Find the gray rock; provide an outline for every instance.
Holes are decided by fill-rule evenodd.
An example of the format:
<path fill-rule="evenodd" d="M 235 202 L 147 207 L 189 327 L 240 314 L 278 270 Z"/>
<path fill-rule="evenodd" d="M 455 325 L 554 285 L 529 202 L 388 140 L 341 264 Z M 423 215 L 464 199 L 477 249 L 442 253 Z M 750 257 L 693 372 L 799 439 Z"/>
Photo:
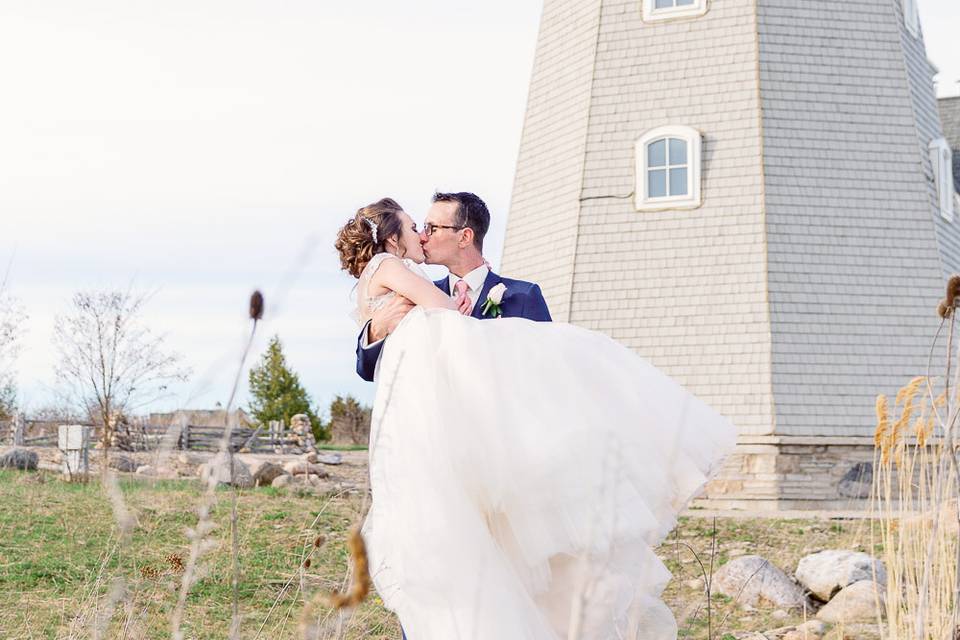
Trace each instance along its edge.
<path fill-rule="evenodd" d="M 277 477 L 271 482 L 271 486 L 275 488 L 284 488 L 289 486 L 294 482 L 293 476 L 286 474 Z"/>
<path fill-rule="evenodd" d="M 37 453 L 25 448 L 16 447 L 8 450 L 0 456 L 0 468 L 24 470 L 36 470 L 39 462 L 39 457 Z"/>
<path fill-rule="evenodd" d="M 869 462 L 862 462 L 854 465 L 848 471 L 841 480 L 838 486 L 838 492 L 840 496 L 845 497 L 862 499 L 870 497 L 873 483 L 873 465 Z"/>
<path fill-rule="evenodd" d="M 713 577 L 711 590 L 732 598 L 742 605 L 780 608 L 785 609 L 802 609 L 808 605 L 807 599 L 800 587 L 781 570 L 765 559 L 756 555 L 746 555 L 731 560 L 717 571 Z"/>
<path fill-rule="evenodd" d="M 329 476 L 329 472 L 324 469 L 321 465 L 308 463 L 303 461 L 292 461 L 287 463 L 283 467 L 284 471 L 292 475 L 308 475 L 313 474 L 324 478 Z"/>
<path fill-rule="evenodd" d="M 287 473 L 282 466 L 273 462 L 264 460 L 255 460 L 250 462 L 249 467 L 255 486 L 271 486 L 273 480 Z"/>
<path fill-rule="evenodd" d="M 788 628 L 784 634 L 778 634 L 781 640 L 816 640 L 822 637 L 826 633 L 827 627 L 823 621 L 814 619 L 796 626 Z M 770 635 L 769 633 L 764 635 Z"/>
<path fill-rule="evenodd" d="M 230 467 L 227 454 L 219 454 L 205 464 L 199 466 L 198 473 L 201 479 L 205 481 L 215 480 L 219 484 L 231 484 Z M 254 486 L 254 480 L 249 468 L 244 462 L 235 456 L 233 460 L 233 486 L 240 488 L 250 488 Z"/>
<path fill-rule="evenodd" d="M 119 471 L 127 473 L 133 473 L 137 471 L 138 463 L 130 457 L 117 454 L 110 455 L 108 466 Z"/>
<path fill-rule="evenodd" d="M 317 462 L 328 465 L 338 465 L 342 464 L 342 456 L 338 452 L 333 454 L 319 454 L 317 457 Z"/>
<path fill-rule="evenodd" d="M 144 475 L 151 476 L 156 475 L 156 470 L 153 466 L 149 465 L 140 465 L 135 467 L 135 473 L 138 475 Z"/>
<path fill-rule="evenodd" d="M 876 622 L 879 609 L 880 616 L 884 613 L 885 592 L 883 587 L 871 580 L 861 580 L 843 588 L 825 605 L 818 612 L 816 617 L 828 623 Z"/>
<path fill-rule="evenodd" d="M 797 580 L 821 601 L 828 601 L 843 588 L 856 582 L 864 580 L 875 580 L 882 584 L 886 584 L 886 572 L 884 563 L 865 553 L 846 550 L 826 550 L 803 557 L 799 562 L 795 574 Z"/>

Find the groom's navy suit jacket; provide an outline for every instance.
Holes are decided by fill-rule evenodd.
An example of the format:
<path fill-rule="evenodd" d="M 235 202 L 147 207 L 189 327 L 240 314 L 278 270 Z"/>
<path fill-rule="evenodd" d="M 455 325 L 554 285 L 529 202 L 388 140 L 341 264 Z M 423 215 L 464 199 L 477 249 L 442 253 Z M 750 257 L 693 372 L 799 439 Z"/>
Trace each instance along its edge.
<path fill-rule="evenodd" d="M 502 317 L 520 317 L 536 321 L 552 321 L 550 314 L 539 286 L 534 283 L 502 277 L 490 271 L 485 279 L 483 287 L 471 314 L 476 319 L 487 319 L 494 316 L 483 315 L 482 311 L 490 289 L 501 283 L 506 287 L 500 306 Z M 373 381 L 376 364 L 383 346 L 383 340 L 365 349 L 361 346 L 369 325 L 369 321 L 362 329 L 357 341 L 357 372 L 365 381 Z M 450 294 L 449 277 L 433 282 L 437 287 L 446 293 Z"/>

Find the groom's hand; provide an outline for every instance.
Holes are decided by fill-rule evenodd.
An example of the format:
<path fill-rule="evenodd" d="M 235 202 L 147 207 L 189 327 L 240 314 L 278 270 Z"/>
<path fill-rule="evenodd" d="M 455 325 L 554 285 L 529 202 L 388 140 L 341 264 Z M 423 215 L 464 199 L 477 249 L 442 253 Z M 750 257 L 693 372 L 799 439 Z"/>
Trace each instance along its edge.
<path fill-rule="evenodd" d="M 394 331 L 398 324 L 415 305 L 411 301 L 397 294 L 380 308 L 373 312 L 368 331 L 368 344 L 372 344 L 381 340 Z"/>

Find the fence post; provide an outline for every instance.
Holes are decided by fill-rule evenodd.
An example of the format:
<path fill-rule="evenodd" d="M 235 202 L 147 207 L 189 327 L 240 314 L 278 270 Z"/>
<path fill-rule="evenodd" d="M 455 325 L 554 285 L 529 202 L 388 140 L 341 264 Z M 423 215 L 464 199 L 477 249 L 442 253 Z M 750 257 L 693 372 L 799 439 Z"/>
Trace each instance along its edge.
<path fill-rule="evenodd" d="M 180 436 L 181 438 L 181 448 L 184 450 L 190 450 L 190 444 L 189 440 L 190 436 L 190 426 L 186 419 L 182 419 L 181 432 Z"/>
<path fill-rule="evenodd" d="M 19 411 L 14 416 L 12 425 L 13 433 L 13 446 L 23 446 L 24 440 L 24 434 L 25 428 L 23 416 Z"/>

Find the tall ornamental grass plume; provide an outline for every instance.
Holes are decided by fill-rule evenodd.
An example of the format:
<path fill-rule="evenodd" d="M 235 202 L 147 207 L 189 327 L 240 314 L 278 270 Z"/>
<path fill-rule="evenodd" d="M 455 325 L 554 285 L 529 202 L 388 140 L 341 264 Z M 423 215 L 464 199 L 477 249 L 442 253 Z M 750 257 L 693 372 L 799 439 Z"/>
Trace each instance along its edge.
<path fill-rule="evenodd" d="M 960 462 L 957 450 L 957 423 L 960 412 L 960 398 L 957 394 L 960 369 L 954 359 L 955 310 L 960 301 L 960 276 L 952 276 L 937 309 L 941 322 L 929 354 L 927 375 L 914 378 L 897 393 L 892 407 L 884 395 L 877 397 L 874 465 L 875 469 L 872 505 L 888 574 L 885 592 L 886 625 L 881 625 L 883 637 L 895 640 L 953 640 L 960 637 L 960 505 Z M 930 367 L 945 325 L 947 334 L 942 377 L 931 377 Z M 878 594 L 878 617 L 883 608 Z"/>

